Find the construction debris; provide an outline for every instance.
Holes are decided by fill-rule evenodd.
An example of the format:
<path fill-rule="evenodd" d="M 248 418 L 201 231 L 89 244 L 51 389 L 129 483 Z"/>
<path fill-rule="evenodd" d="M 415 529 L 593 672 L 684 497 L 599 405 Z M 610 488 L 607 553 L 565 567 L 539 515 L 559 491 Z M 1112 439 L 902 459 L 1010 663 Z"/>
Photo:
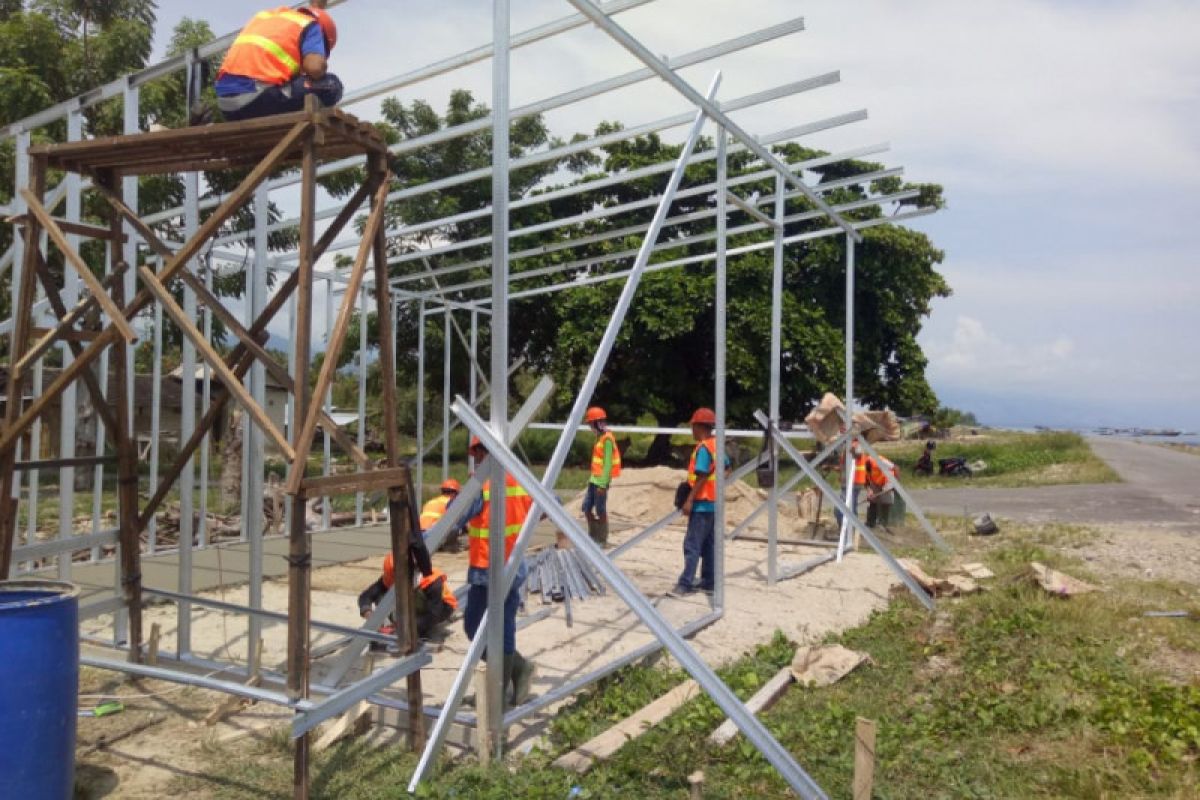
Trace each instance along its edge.
<path fill-rule="evenodd" d="M 826 445 L 838 437 L 844 428 L 845 407 L 841 401 L 836 395 L 826 392 L 820 402 L 805 418 L 805 423 L 809 430 L 820 444 Z"/>
<path fill-rule="evenodd" d="M 981 564 L 968 565 L 974 569 L 974 574 L 965 566 L 958 569 L 961 574 L 952 572 L 941 578 L 934 578 L 927 574 L 917 562 L 903 558 L 898 560 L 907 572 L 927 591 L 936 597 L 954 597 L 982 591 L 982 587 L 976 583 L 976 577 L 981 578 L 993 577 L 993 573 Z"/>
<path fill-rule="evenodd" d="M 979 580 L 994 578 L 994 573 L 988 568 L 979 562 L 961 565 L 961 571 L 973 578 Z"/>
<path fill-rule="evenodd" d="M 1097 591 L 1098 587 L 1036 562 L 1031 562 L 1031 568 L 1037 582 L 1046 591 L 1056 596 L 1067 597 Z"/>
<path fill-rule="evenodd" d="M 790 671 L 795 680 L 802 685 L 814 687 L 828 686 L 836 682 L 870 659 L 868 654 L 854 651 L 839 645 L 804 646 L 797 649 L 790 667 Z"/>

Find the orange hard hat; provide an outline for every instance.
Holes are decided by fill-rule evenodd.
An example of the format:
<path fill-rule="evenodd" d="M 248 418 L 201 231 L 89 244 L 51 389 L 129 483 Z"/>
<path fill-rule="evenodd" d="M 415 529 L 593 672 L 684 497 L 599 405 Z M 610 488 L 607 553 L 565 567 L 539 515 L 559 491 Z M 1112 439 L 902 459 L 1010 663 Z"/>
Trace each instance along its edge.
<path fill-rule="evenodd" d="M 323 9 L 310 6 L 300 10 L 314 17 L 320 26 L 325 38 L 327 49 L 330 53 L 333 50 L 337 42 L 337 27 L 332 17 Z"/>
<path fill-rule="evenodd" d="M 449 478 L 440 484 L 440 490 L 444 492 L 451 491 L 456 492 L 456 493 L 461 491 L 461 486 L 459 482 L 453 478 Z"/>
<path fill-rule="evenodd" d="M 716 416 L 713 410 L 706 407 L 701 407 L 695 411 L 690 420 L 690 424 L 701 424 L 711 426 L 716 426 Z"/>
<path fill-rule="evenodd" d="M 603 408 L 596 406 L 587 409 L 585 419 L 588 423 L 607 419 L 606 414 Z"/>
<path fill-rule="evenodd" d="M 478 436 L 473 435 L 470 437 L 468 449 L 473 449 L 477 447 L 483 447 L 481 440 Z"/>

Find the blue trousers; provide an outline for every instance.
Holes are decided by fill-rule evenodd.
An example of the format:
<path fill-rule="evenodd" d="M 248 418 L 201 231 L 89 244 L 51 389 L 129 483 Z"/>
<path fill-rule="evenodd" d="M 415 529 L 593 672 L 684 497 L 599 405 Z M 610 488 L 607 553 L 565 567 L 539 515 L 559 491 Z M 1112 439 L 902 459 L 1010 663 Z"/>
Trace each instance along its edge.
<path fill-rule="evenodd" d="M 469 585 L 464 614 L 464 628 L 468 638 L 473 640 L 487 609 L 488 599 L 488 585 Z M 515 582 L 505 598 L 503 627 L 504 655 L 512 655 L 516 650 L 516 619 L 519 603 L 519 592 L 520 580 Z M 486 648 L 482 659 L 487 660 Z"/>
<path fill-rule="evenodd" d="M 219 101 L 223 115 L 227 121 L 235 121 L 281 114 L 303 110 L 306 95 L 315 95 L 325 107 L 333 107 L 342 99 L 343 87 L 339 77 L 328 72 L 324 77 L 317 81 L 311 81 L 302 75 L 283 85 L 267 87 L 257 94 L 253 99 L 236 109 L 230 109 L 228 99 L 223 102 Z"/>
<path fill-rule="evenodd" d="M 584 499 L 582 505 L 582 510 L 585 515 L 591 516 L 591 512 L 595 511 L 595 516 L 604 520 L 607 516 L 607 491 L 601 494 L 595 484 L 589 483 L 587 487 Z"/>
<path fill-rule="evenodd" d="M 862 487 L 858 486 L 854 486 L 852 494 L 852 501 L 850 504 L 851 509 L 857 513 L 857 508 Z M 835 508 L 834 512 L 836 521 L 839 528 L 842 526 L 843 516 L 841 512 Z M 839 493 L 844 499 L 844 494 Z"/>
<path fill-rule="evenodd" d="M 697 566 L 701 567 L 699 588 L 703 590 L 713 590 L 715 582 L 714 534 L 715 530 L 715 512 L 702 512 L 692 511 L 688 518 L 688 523 L 683 545 L 684 567 L 677 584 L 686 589 L 696 588 L 695 578 Z"/>

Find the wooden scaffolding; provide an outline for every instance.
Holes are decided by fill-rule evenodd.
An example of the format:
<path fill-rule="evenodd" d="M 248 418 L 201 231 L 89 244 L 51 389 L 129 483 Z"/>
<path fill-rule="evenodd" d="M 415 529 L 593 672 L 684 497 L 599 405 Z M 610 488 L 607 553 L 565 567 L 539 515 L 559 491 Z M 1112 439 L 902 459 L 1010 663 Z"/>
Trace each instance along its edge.
<path fill-rule="evenodd" d="M 384 212 L 389 182 L 386 144 L 374 128 L 339 110 L 319 110 L 312 99 L 304 111 L 247 121 L 31 147 L 28 185 L 20 190 L 29 212 L 18 219 L 24 243 L 3 426 L 0 430 L 0 579 L 10 575 L 18 502 L 12 495 L 18 443 L 68 386 L 81 380 L 102 418 L 118 465 L 119 569 L 128 624 L 128 660 L 143 660 L 140 536 L 230 399 L 239 404 L 290 464 L 286 488 L 290 498 L 287 691 L 293 702 L 309 697 L 310 548 L 305 509 L 309 497 L 387 489 L 392 553 L 396 569 L 397 643 L 403 655 L 417 652 L 408 546 L 414 531 L 418 498 L 414 497 L 409 467 L 400 461 Z M 134 318 L 157 303 L 190 342 L 226 390 L 210 404 L 147 504 L 139 504 L 136 445 L 129 415 L 127 347 L 137 340 Z M 300 167 L 299 262 L 249 327 L 240 323 L 188 265 L 273 172 Z M 369 262 L 373 265 L 381 369 L 386 459 L 377 465 L 323 412 L 320 400 L 330 387 Z M 249 169 L 248 173 L 180 247 L 169 247 L 122 197 L 123 176 L 227 169 Z M 309 371 L 314 265 L 368 200 L 369 212 L 342 302 L 327 343 L 327 354 L 311 392 Z M 107 203 L 107 227 L 55 219 L 44 203 L 49 170 L 79 173 Z M 320 161 L 365 155 L 365 181 L 319 237 L 315 238 L 317 167 Z M 241 382 L 256 362 L 293 395 L 292 414 L 285 435 Z M 322 427 L 362 470 L 353 474 L 310 478 L 304 473 L 316 428 Z M 172 295 L 178 280 L 238 339 L 235 347 L 222 358 Z M 296 302 L 292 375 L 266 352 L 267 326 L 295 294 Z M 75 357 L 39 395 L 25 399 L 23 390 L 34 364 L 56 343 L 66 343 Z M 41 246 L 42 233 L 86 286 L 86 299 L 67 309 Z M 108 242 L 113 273 L 102 282 L 67 240 L 67 233 Z M 410 745 L 420 746 L 423 728 L 420 672 L 407 675 Z M 121 257 L 128 227 L 163 264 L 157 273 L 146 264 L 127 265 Z M 307 797 L 309 737 L 307 733 L 295 743 L 296 797 Z M 53 328 L 34 329 L 32 311 L 39 282 L 59 323 Z M 113 395 L 107 400 L 92 366 L 112 346 Z M 124 298 L 122 273 L 133 268 L 140 288 L 131 300 Z"/>

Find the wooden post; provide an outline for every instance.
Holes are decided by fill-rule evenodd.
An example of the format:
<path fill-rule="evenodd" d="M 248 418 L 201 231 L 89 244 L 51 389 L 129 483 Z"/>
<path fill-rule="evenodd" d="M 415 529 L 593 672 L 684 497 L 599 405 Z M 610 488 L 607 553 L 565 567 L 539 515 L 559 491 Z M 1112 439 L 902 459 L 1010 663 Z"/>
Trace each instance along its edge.
<path fill-rule="evenodd" d="M 876 738 L 876 722 L 860 717 L 856 719 L 853 795 L 853 800 L 871 800 L 872 793 L 875 762 Z"/>
<path fill-rule="evenodd" d="M 311 332 L 316 173 L 316 151 L 315 130 L 309 128 L 303 141 L 301 176 L 301 206 L 299 232 L 299 259 L 297 267 L 297 292 L 295 342 L 295 391 L 289 433 L 294 437 L 293 450 L 298 442 L 298 434 L 307 413 L 309 399 L 308 374 Z M 302 487 L 292 498 L 291 528 L 289 532 L 289 614 L 287 671 L 289 696 L 294 699 L 308 698 L 309 692 L 309 618 L 311 553 L 307 529 L 306 494 Z M 309 755 L 311 736 L 307 733 L 295 740 L 294 755 L 293 800 L 309 800 Z M 306 111 L 315 111 L 315 96 L 306 99 Z M 304 464 L 294 464 L 293 468 L 303 474 Z"/>
<path fill-rule="evenodd" d="M 129 662 L 138 663 L 142 661 L 142 610 L 140 554 L 140 530 L 138 522 L 138 457 L 133 426 L 131 400 L 129 393 L 130 363 L 127 342 L 114 349 L 111 363 L 114 412 L 117 424 L 115 435 L 117 449 L 119 542 L 121 579 L 129 618 Z M 113 237 L 110 242 L 111 261 L 114 265 L 122 261 L 121 218 L 115 211 L 110 211 L 109 220 Z M 118 281 L 113 287 L 114 308 L 124 307 L 125 297 L 123 281 Z M 110 171 L 98 176 L 100 183 L 115 191 L 115 179 Z"/>
<path fill-rule="evenodd" d="M 14 324 L 9 351 L 9 363 L 15 365 L 20 355 L 28 346 L 32 324 L 31 315 L 36 289 L 35 272 L 40 241 L 40 227 L 35 218 L 31 218 L 25 226 L 23 262 L 21 266 L 21 282 L 17 307 L 13 309 Z M 9 575 L 16 528 L 19 503 L 12 495 L 16 452 L 14 447 L 0 454 L 0 579 L 6 579 Z M 6 389 L 5 430 L 11 430 L 21 413 L 25 381 L 23 371 L 10 367 Z M 43 197 L 45 189 L 46 162 L 44 158 L 30 157 L 30 170 L 32 193 L 39 200 Z"/>
<path fill-rule="evenodd" d="M 369 157 L 369 174 L 380 181 L 380 188 L 372 200 L 373 228 L 370 222 L 367 228 L 373 232 L 373 258 L 382 381 L 382 404 L 384 412 L 384 436 L 387 453 L 387 468 L 400 466 L 400 451 L 395 391 L 394 356 L 392 338 L 394 321 L 392 317 L 386 247 L 385 227 L 383 221 L 389 184 L 386 161 L 378 155 Z M 389 488 L 389 525 L 395 570 L 395 613 L 398 644 L 403 654 L 415 653 L 419 645 L 416 628 L 409 554 L 411 537 L 419 534 L 412 523 L 418 499 L 414 494 L 411 474 L 407 474 L 402 485 Z M 416 671 L 406 677 L 408 712 L 408 744 L 415 753 L 424 746 L 423 693 L 420 672 Z"/>

